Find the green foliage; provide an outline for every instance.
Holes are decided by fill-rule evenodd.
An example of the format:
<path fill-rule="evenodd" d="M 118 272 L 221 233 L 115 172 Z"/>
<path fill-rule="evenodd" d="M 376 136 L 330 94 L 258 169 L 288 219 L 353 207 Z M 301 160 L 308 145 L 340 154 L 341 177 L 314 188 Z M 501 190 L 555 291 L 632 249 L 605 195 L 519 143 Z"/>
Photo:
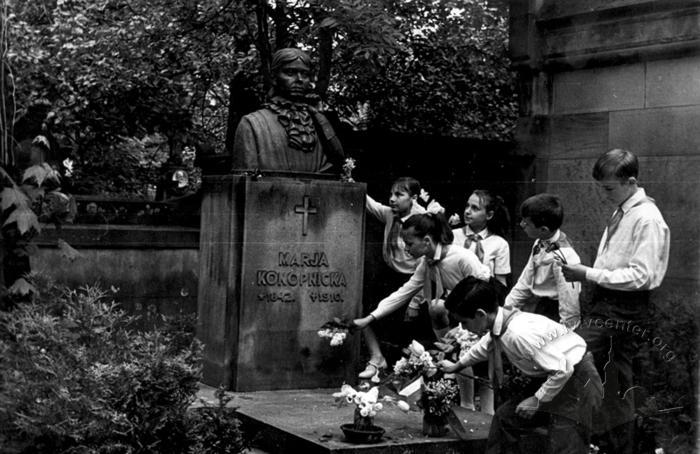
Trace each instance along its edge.
<path fill-rule="evenodd" d="M 49 164 L 44 163 L 30 166 L 24 171 L 20 185 L 0 166 L 0 232 L 2 236 L 5 253 L 3 260 L 3 268 L 5 283 L 11 295 L 26 296 L 33 291 L 32 286 L 21 276 L 29 271 L 29 256 L 37 249 L 31 242 L 40 231 L 40 221 L 57 223 L 70 222 L 75 214 L 75 204 L 73 199 L 60 191 L 60 176 Z M 62 240 L 59 240 L 62 251 L 75 251 Z M 1 305 L 11 305 L 6 300 Z"/>
<path fill-rule="evenodd" d="M 699 320 L 696 308 L 696 298 L 688 298 L 683 289 L 668 289 L 664 297 L 655 299 L 655 308 L 649 326 L 650 334 L 643 343 L 638 363 L 642 373 L 639 377 L 640 393 L 638 414 L 642 416 L 643 429 L 647 436 L 654 438 L 655 447 L 662 447 L 666 453 L 677 454 L 689 452 L 693 449 L 698 428 L 697 401 L 698 377 L 698 358 L 697 345 Z"/>
<path fill-rule="evenodd" d="M 213 407 L 207 406 L 192 411 L 189 415 L 190 437 L 193 441 L 190 452 L 200 454 L 223 454 L 243 452 L 247 445 L 240 435 L 239 429 L 240 423 L 234 416 L 232 409 L 226 407 L 232 398 L 225 393 L 224 388 L 219 388 L 216 393 L 217 405 Z"/>
<path fill-rule="evenodd" d="M 181 329 L 184 322 L 170 323 L 168 328 L 142 332 L 133 329 L 136 318 L 126 314 L 101 290 L 91 287 L 62 291 L 34 277 L 34 285 L 39 289 L 32 301 L 18 305 L 13 311 L 0 314 L 0 445 L 14 447 L 17 452 L 48 453 L 74 452 L 89 453 L 178 453 L 195 452 L 192 447 L 210 443 L 201 418 L 188 415 L 187 410 L 198 390 L 200 345 L 194 338 L 192 329 Z M 203 413 L 228 430 L 229 446 L 241 437 L 231 415 Z"/>
<path fill-rule="evenodd" d="M 144 183 L 154 183 L 164 168 L 137 164 L 145 142 L 155 134 L 166 138 L 163 148 L 169 156 L 178 156 L 185 146 L 212 143 L 222 152 L 228 129 L 236 127 L 226 121 L 238 106 L 229 104 L 233 81 L 243 73 L 242 82 L 262 100 L 270 79 L 263 80 L 271 49 L 292 45 L 315 50 L 321 71 L 318 84 L 344 119 L 360 127 L 378 127 L 397 131 L 492 139 L 509 138 L 516 115 L 513 79 L 508 69 L 506 12 L 483 0 L 333 0 L 286 2 L 123 0 L 9 1 L 7 11 L 10 48 L 7 58 L 13 73 L 18 119 L 30 113 L 33 105 L 47 105 L 47 114 L 37 120 L 76 161 L 74 193 L 142 194 Z"/>
<path fill-rule="evenodd" d="M 12 49 L 8 56 L 15 78 L 15 97 L 20 117 L 38 103 L 49 103 L 50 110 L 42 122 L 64 149 L 69 149 L 83 173 L 105 180 L 104 186 L 89 187 L 85 182 L 81 189 L 93 192 L 129 193 L 134 187 L 122 184 L 147 179 L 147 175 L 130 175 L 131 169 L 125 169 L 126 177 L 117 180 L 122 165 L 131 163 L 121 161 L 127 151 L 138 154 L 139 142 L 152 134 L 159 133 L 167 137 L 168 152 L 175 155 L 186 145 L 213 134 L 223 138 L 225 121 L 220 112 L 212 112 L 212 106 L 222 104 L 229 78 L 237 65 L 236 55 L 231 53 L 236 27 L 237 10 L 231 2 L 147 1 L 125 2 L 117 0 L 39 2 L 39 6 L 19 1 L 8 1 Z"/>
<path fill-rule="evenodd" d="M 348 109 L 364 106 L 367 110 L 363 115 L 356 116 L 356 121 L 366 121 L 370 126 L 403 132 L 498 140 L 510 139 L 517 115 L 517 105 L 514 74 L 509 70 L 507 14 L 486 0 L 471 0 L 459 2 L 448 0 L 401 0 L 387 2 L 387 10 L 394 19 L 398 37 L 391 53 L 383 47 L 366 49 L 359 53 L 351 47 L 340 47 L 335 61 L 341 75 L 332 87 L 336 103 Z"/>

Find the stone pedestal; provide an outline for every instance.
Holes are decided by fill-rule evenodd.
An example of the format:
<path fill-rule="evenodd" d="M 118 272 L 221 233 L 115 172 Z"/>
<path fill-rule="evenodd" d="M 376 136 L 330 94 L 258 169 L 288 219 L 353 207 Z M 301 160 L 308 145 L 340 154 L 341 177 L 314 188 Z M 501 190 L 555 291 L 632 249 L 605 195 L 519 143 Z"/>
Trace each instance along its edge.
<path fill-rule="evenodd" d="M 198 338 L 205 343 L 203 382 L 216 386 L 221 384 L 238 391 L 331 387 L 338 386 L 354 375 L 353 362 L 359 350 L 359 336 L 350 336 L 341 347 L 330 347 L 329 340 L 319 338 L 317 332 L 321 325 L 334 317 L 356 318 L 361 312 L 364 236 L 365 184 L 320 179 L 319 175 L 256 176 L 238 175 L 206 178 L 202 206 L 200 246 L 200 277 L 198 297 Z"/>

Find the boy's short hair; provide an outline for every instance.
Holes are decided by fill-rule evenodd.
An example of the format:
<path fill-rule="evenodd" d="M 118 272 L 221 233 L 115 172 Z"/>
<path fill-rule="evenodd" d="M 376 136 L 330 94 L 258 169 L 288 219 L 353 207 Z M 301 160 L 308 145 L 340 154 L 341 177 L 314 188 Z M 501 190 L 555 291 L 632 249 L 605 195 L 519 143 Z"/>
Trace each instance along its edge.
<path fill-rule="evenodd" d="M 600 156 L 594 165 L 592 173 L 593 178 L 597 181 L 612 177 L 622 180 L 626 180 L 631 177 L 638 177 L 639 165 L 637 157 L 628 150 L 620 149 L 613 149 Z"/>
<path fill-rule="evenodd" d="M 553 194 L 543 193 L 530 197 L 523 202 L 521 206 L 521 216 L 524 218 L 529 218 L 532 223 L 537 227 L 546 227 L 553 232 L 562 225 L 564 217 L 563 206 L 559 197 Z"/>
<path fill-rule="evenodd" d="M 421 188 L 419 181 L 414 178 L 410 177 L 400 177 L 394 181 L 391 188 L 398 188 L 406 192 L 411 196 L 419 196 Z"/>
<path fill-rule="evenodd" d="M 502 305 L 505 297 L 505 286 L 492 277 L 489 281 L 485 281 L 469 276 L 458 283 L 448 296 L 445 302 L 445 308 L 449 311 L 466 318 L 475 318 L 477 310 L 481 309 L 488 313 L 493 313 L 497 311 L 498 307 Z"/>

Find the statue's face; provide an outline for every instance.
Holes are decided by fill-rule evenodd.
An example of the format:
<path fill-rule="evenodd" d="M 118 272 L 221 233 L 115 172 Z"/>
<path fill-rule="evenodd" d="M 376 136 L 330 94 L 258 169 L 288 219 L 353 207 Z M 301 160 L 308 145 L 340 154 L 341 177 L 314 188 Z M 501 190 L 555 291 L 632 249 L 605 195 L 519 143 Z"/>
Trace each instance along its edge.
<path fill-rule="evenodd" d="M 276 94 L 286 98 L 293 99 L 303 98 L 309 91 L 311 83 L 311 79 L 310 68 L 298 59 L 281 67 L 275 75 L 274 85 Z"/>

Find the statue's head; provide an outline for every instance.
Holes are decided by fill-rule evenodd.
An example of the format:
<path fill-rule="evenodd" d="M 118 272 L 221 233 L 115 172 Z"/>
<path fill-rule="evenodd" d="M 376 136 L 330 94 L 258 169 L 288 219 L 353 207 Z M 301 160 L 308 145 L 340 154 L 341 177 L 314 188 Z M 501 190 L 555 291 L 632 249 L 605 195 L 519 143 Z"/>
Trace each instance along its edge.
<path fill-rule="evenodd" d="M 295 48 L 286 48 L 278 50 L 274 53 L 272 59 L 271 70 L 273 77 L 273 94 L 293 100 L 304 100 L 310 89 L 311 85 L 311 64 L 310 57 L 304 52 Z"/>

